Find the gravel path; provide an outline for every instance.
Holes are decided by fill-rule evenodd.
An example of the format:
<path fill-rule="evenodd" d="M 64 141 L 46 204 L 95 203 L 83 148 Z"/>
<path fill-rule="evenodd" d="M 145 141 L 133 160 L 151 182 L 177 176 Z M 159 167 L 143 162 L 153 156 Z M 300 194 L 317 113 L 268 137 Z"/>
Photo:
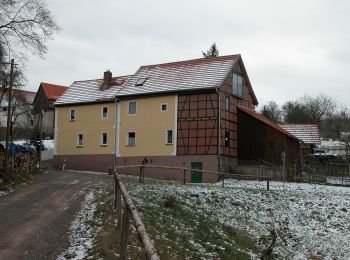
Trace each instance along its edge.
<path fill-rule="evenodd" d="M 0 259 L 54 259 L 70 245 L 67 236 L 67 232 L 75 215 L 79 210 L 86 194 L 89 190 L 93 189 L 95 185 L 112 183 L 112 176 L 85 173 L 71 172 L 51 171 L 35 178 L 31 184 L 22 187 L 11 194 L 0 197 Z"/>

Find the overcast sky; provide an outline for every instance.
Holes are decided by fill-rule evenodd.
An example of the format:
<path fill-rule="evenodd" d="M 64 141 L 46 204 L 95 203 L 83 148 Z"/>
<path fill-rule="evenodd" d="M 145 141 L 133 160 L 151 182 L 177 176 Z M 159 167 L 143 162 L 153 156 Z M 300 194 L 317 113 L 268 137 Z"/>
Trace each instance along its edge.
<path fill-rule="evenodd" d="M 110 69 L 114 76 L 133 74 L 141 65 L 154 64 L 202 57 L 200 52 L 209 48 L 212 42 L 216 42 L 219 49 L 220 55 L 241 54 L 255 92 L 260 104 L 264 104 L 271 99 L 280 104 L 305 94 L 315 95 L 322 93 L 332 96 L 339 102 L 350 106 L 350 1 L 342 0 L 299 0 L 287 1 L 281 0 L 251 1 L 171 0 L 48 0 L 49 7 L 62 30 L 48 44 L 49 50 L 44 59 L 31 56 L 26 68 L 28 83 L 27 89 L 36 91 L 41 81 L 56 84 L 69 85 L 75 80 L 101 78 L 105 69 Z"/>

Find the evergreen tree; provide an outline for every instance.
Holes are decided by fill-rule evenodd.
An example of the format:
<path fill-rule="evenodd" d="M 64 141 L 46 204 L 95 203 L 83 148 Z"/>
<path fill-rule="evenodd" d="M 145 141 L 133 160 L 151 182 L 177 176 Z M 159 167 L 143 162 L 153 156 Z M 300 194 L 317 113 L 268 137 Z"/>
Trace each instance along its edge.
<path fill-rule="evenodd" d="M 202 53 L 203 57 L 207 58 L 208 57 L 215 57 L 219 56 L 219 52 L 217 48 L 216 43 L 214 42 L 209 49 L 205 52 L 202 51 Z"/>

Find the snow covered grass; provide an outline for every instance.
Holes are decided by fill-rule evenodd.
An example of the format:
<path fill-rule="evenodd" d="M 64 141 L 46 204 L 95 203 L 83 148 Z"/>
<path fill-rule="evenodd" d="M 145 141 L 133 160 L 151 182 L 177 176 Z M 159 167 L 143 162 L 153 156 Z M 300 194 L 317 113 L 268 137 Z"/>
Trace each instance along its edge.
<path fill-rule="evenodd" d="M 56 258 L 60 260 L 67 259 L 85 259 L 91 257 L 90 251 L 93 247 L 96 236 L 102 226 L 102 224 L 100 220 L 100 216 L 96 215 L 100 204 L 96 200 L 102 201 L 99 198 L 102 191 L 101 187 L 97 187 L 96 189 L 88 192 L 85 196 L 80 212 L 76 216 L 70 227 L 69 236 L 70 247 L 61 254 Z"/>
<path fill-rule="evenodd" d="M 125 180 L 127 189 L 134 201 L 145 225 L 147 231 L 153 240 L 161 258 L 162 259 L 259 259 L 264 253 L 279 259 L 348 259 L 350 255 L 350 188 L 342 187 L 296 183 L 270 182 L 270 191 L 266 191 L 266 182 L 235 180 L 227 180 L 223 189 L 221 183 L 213 184 L 185 185 L 164 182 L 160 183 L 150 183 L 143 185 Z M 115 257 L 116 233 L 113 211 L 104 213 L 104 227 L 97 239 L 99 246 L 93 249 L 100 257 L 107 258 Z M 134 259 L 143 258 L 143 252 L 132 224 L 129 242 L 129 255 Z M 109 203 L 112 209 L 113 197 L 113 191 L 110 186 L 101 199 L 105 206 Z"/>

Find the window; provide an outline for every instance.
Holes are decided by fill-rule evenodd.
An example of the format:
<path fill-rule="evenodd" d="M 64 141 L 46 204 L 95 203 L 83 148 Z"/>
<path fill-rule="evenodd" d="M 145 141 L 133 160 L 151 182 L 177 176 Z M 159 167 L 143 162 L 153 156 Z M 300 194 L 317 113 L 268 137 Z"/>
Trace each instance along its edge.
<path fill-rule="evenodd" d="M 102 107 L 102 119 L 107 119 L 108 117 L 108 107 L 104 107 L 106 106 Z"/>
<path fill-rule="evenodd" d="M 70 111 L 69 118 L 70 121 L 75 121 L 76 116 L 76 112 L 75 109 L 71 109 Z"/>
<path fill-rule="evenodd" d="M 135 85 L 136 86 L 140 86 L 144 85 L 145 81 L 146 83 L 147 78 L 141 78 L 139 79 L 138 79 Z"/>
<path fill-rule="evenodd" d="M 7 112 L 7 107 L 3 107 L 2 110 L 3 112 Z"/>
<path fill-rule="evenodd" d="M 167 110 L 167 104 L 161 104 L 161 112 L 166 112 Z"/>
<path fill-rule="evenodd" d="M 234 73 L 233 76 L 233 94 L 238 97 L 243 98 L 243 83 L 242 76 L 239 75 Z"/>
<path fill-rule="evenodd" d="M 136 145 L 136 133 L 134 132 L 128 132 L 127 137 L 127 145 Z"/>
<path fill-rule="evenodd" d="M 107 133 L 101 133 L 101 142 L 100 142 L 102 146 L 107 146 L 108 137 Z"/>
<path fill-rule="evenodd" d="M 226 95 L 225 98 L 225 109 L 226 111 L 230 111 L 230 96 Z"/>
<path fill-rule="evenodd" d="M 128 103 L 128 114 L 131 115 L 135 115 L 136 113 L 136 101 L 132 101 Z"/>
<path fill-rule="evenodd" d="M 166 144 L 172 144 L 173 142 L 173 131 L 171 130 L 167 130 L 166 133 Z"/>
<path fill-rule="evenodd" d="M 83 146 L 83 134 L 77 134 L 77 146 Z"/>
<path fill-rule="evenodd" d="M 230 147 L 230 132 L 229 131 L 225 131 L 225 147 Z"/>

